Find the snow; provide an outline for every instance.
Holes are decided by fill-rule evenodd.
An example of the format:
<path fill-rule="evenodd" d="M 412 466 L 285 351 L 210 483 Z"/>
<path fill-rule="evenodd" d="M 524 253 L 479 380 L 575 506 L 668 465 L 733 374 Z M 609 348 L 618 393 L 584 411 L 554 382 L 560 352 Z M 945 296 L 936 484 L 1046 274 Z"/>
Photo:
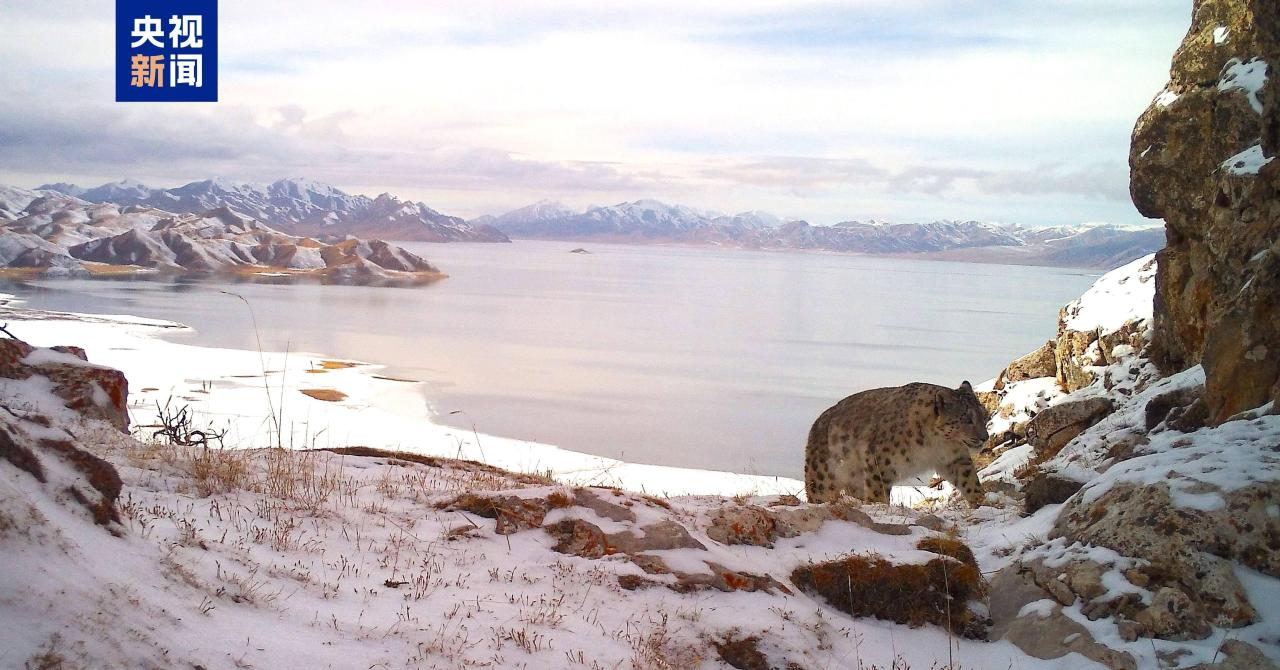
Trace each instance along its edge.
<path fill-rule="evenodd" d="M 0 667 L 22 667 L 31 656 L 45 652 L 86 667 L 328 668 L 507 667 L 716 667 L 712 642 L 730 634 L 758 636 L 774 667 L 793 661 L 804 667 L 889 667 L 897 658 L 910 667 L 929 668 L 952 656 L 964 667 L 1013 667 L 1043 670 L 1089 667 L 1078 655 L 1051 660 L 1030 658 L 1005 641 L 987 643 L 955 639 L 934 625 L 917 628 L 841 614 L 820 599 L 801 592 L 676 592 L 660 586 L 676 579 L 668 574 L 647 575 L 620 554 L 593 560 L 555 552 L 552 537 L 537 529 L 496 536 L 494 520 L 441 509 L 458 491 L 486 491 L 528 499 L 568 492 L 564 485 L 519 480 L 462 464 L 426 466 L 380 457 L 367 458 L 278 450 L 242 451 L 141 445 L 103 423 L 79 418 L 50 393 L 47 379 L 0 380 L 0 403 L 54 413 L 54 428 L 0 415 L 6 429 L 59 430 L 65 427 L 117 467 L 127 488 L 118 506 L 124 529 L 118 537 L 91 523 L 55 490 L 77 475 L 51 459 L 47 487 L 0 460 L 0 511 L 20 514 L 21 536 L 0 532 L 0 621 L 19 622 L 0 631 Z M 597 488 L 595 495 L 636 515 L 633 523 L 618 522 L 576 505 L 552 511 L 547 522 L 573 517 L 624 533 L 663 519 L 681 524 L 706 548 L 645 551 L 678 571 L 701 575 L 724 569 L 772 577 L 785 585 L 793 568 L 857 551 L 909 565 L 935 557 L 914 547 L 929 531 L 914 525 L 906 535 L 883 534 L 849 521 L 828 521 L 815 531 L 777 540 L 772 548 L 715 543 L 703 529 L 713 511 L 739 503 L 719 496 L 658 501 Z M 163 366 L 180 367 L 193 386 L 208 363 L 244 369 L 239 355 L 166 343 L 138 323 L 100 318 L 94 322 L 10 321 L 24 335 L 93 345 L 91 357 L 124 346 L 142 346 L 151 382 Z M 998 532 L 1007 519 L 984 507 L 975 526 L 963 526 L 988 569 L 996 569 L 1013 540 Z M 314 375 L 348 389 L 370 376 L 367 370 L 338 368 Z M 920 516 L 912 511 L 868 505 L 876 520 L 903 523 Z M 241 484 L 224 484 L 207 473 L 221 471 L 209 462 L 240 463 Z M 654 579 L 656 587 L 629 591 L 618 586 L 619 574 Z M 227 376 L 208 395 L 237 392 Z M 749 498 L 742 502 L 766 506 L 777 498 Z M 490 452 L 512 446 L 485 438 Z M 964 522 L 959 513 L 941 513 L 953 522 Z M 268 368 L 286 364 L 272 353 Z M 168 347 L 189 357 L 179 363 Z"/>
<path fill-rule="evenodd" d="M 1016 424 L 1025 423 L 1035 414 L 1058 401 L 1066 395 L 1057 386 L 1057 379 L 1050 377 L 1032 378 L 1006 384 L 1001 397 L 1000 408 L 987 425 L 987 433 L 998 437 L 1012 428 Z"/>
<path fill-rule="evenodd" d="M 1225 26 L 1217 26 L 1213 31 L 1213 40 L 1215 45 L 1220 45 L 1226 42 L 1229 37 L 1229 28 Z"/>
<path fill-rule="evenodd" d="M 20 667 L 26 657 L 47 647 L 67 656 L 116 659 L 124 667 L 393 668 L 430 667 L 672 667 L 642 659 L 700 657 L 703 663 L 673 664 L 679 667 L 713 667 L 709 641 L 734 631 L 760 636 L 780 667 L 786 659 L 808 667 L 888 666 L 897 655 L 912 667 L 928 668 L 953 655 L 968 667 L 1015 667 L 1039 670 L 1087 667 L 1077 656 L 1045 661 L 1027 657 L 1008 643 L 955 640 L 936 627 L 911 628 L 883 621 L 849 618 L 807 594 L 705 591 L 682 595 L 660 587 L 631 591 L 620 590 L 616 575 L 642 575 L 635 565 L 615 556 L 592 560 L 555 553 L 549 535 L 536 530 L 498 537 L 492 520 L 435 508 L 458 487 L 480 486 L 467 472 L 321 454 L 294 461 L 259 452 L 255 469 L 279 462 L 300 482 L 312 471 L 346 492 L 305 499 L 245 488 L 196 496 L 182 453 L 167 457 L 119 444 L 104 449 L 118 465 L 130 496 L 123 513 L 126 535 L 116 539 L 31 489 L 33 480 L 4 469 L 5 492 L 17 487 L 61 533 L 59 539 L 4 553 L 6 573 L 24 575 L 20 583 L 1 581 L 0 617 L 30 625 L 7 627 L 0 648 L 0 665 Z M 817 532 L 779 541 L 775 548 L 718 545 L 690 524 L 707 551 L 680 549 L 650 552 L 674 569 L 706 574 L 709 563 L 784 580 L 793 568 L 812 559 L 846 554 L 850 546 L 907 561 L 930 556 L 910 548 L 925 532 L 889 537 L 846 522 L 828 522 Z M 676 500 L 669 514 L 634 498 L 617 497 L 639 515 L 695 519 L 726 500 Z M 561 486 L 504 491 L 543 496 Z M 573 506 L 560 514 L 592 520 L 589 511 Z M 453 528 L 469 529 L 458 540 L 446 540 Z"/>
<path fill-rule="evenodd" d="M 1160 107 L 1167 107 L 1178 99 L 1179 95 L 1167 90 L 1163 90 L 1155 99 L 1155 103 Z"/>
<path fill-rule="evenodd" d="M 1065 327 L 1069 330 L 1084 332 L 1097 330 L 1104 334 L 1115 331 L 1129 321 L 1152 318 L 1155 287 L 1156 263 L 1154 253 L 1133 261 L 1102 276 L 1078 299 L 1068 304 L 1065 309 Z"/>
<path fill-rule="evenodd" d="M 1234 90 L 1242 91 L 1252 108 L 1259 114 L 1263 114 L 1263 107 L 1259 94 L 1267 82 L 1268 64 L 1262 58 L 1258 57 L 1245 62 L 1235 58 L 1230 59 L 1225 66 L 1217 86 L 1218 90 L 1224 92 Z"/>
<path fill-rule="evenodd" d="M 1234 175 L 1241 176 L 1258 174 L 1262 167 L 1271 162 L 1275 157 L 1266 157 L 1260 143 L 1252 146 L 1232 156 L 1222 163 L 1221 168 Z"/>
<path fill-rule="evenodd" d="M 1221 494 L 1256 484 L 1280 481 L 1280 414 L 1248 420 L 1230 421 L 1215 427 L 1203 428 L 1189 435 L 1174 430 L 1151 434 L 1149 444 L 1143 447 L 1144 456 L 1117 463 L 1083 488 L 1084 501 L 1091 502 L 1113 487 L 1123 484 L 1151 485 L 1162 482 L 1167 483 L 1175 503 L 1183 507 L 1209 512 L 1223 509 L 1227 503 Z"/>
<path fill-rule="evenodd" d="M 1035 616 L 1039 618 L 1044 618 L 1049 617 L 1057 603 L 1050 599 L 1042 599 L 1025 605 L 1019 610 L 1018 617 L 1021 618 L 1031 616 Z"/>

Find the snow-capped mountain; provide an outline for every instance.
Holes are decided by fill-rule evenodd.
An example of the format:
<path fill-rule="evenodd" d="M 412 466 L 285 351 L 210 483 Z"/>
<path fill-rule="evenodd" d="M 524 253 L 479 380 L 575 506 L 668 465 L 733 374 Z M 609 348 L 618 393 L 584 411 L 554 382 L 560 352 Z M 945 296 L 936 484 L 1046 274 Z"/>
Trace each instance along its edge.
<path fill-rule="evenodd" d="M 0 187 L 1 202 L 26 201 L 17 217 L 0 225 L 0 267 L 27 274 L 84 276 L 102 273 L 233 274 L 240 276 L 307 277 L 338 283 L 393 283 L 432 281 L 443 276 L 429 262 L 399 247 L 380 240 L 341 239 L 332 243 L 284 233 L 224 205 L 196 213 L 176 214 L 145 205 L 122 206 L 112 203 L 92 203 L 51 191 L 33 191 Z M 416 207 L 407 208 L 415 216 L 421 213 Z M 402 203 L 392 213 L 405 208 Z"/>
<path fill-rule="evenodd" d="M 385 193 L 376 198 L 348 194 L 329 185 L 301 178 L 283 179 L 263 186 L 214 178 L 190 183 L 171 189 L 155 189 L 127 180 L 85 190 L 71 184 L 49 184 L 47 188 L 92 202 L 147 206 L 175 213 L 198 213 L 224 206 L 239 214 L 259 220 L 277 229 L 298 235 L 371 236 L 400 240 L 440 242 L 455 241 L 508 241 L 504 235 L 492 227 L 471 224 L 458 217 L 445 215 L 419 202 L 404 201 Z"/>
<path fill-rule="evenodd" d="M 76 200 L 74 196 L 66 195 L 59 191 L 42 188 L 38 189 L 29 189 L 4 185 L 0 185 L 0 221 L 7 221 L 21 217 L 33 203 L 43 198 L 58 198 Z"/>
<path fill-rule="evenodd" d="M 82 196 L 87 190 L 74 184 L 63 182 L 58 182 L 51 184 L 44 184 L 35 189 L 39 191 L 53 191 L 78 198 Z"/>
<path fill-rule="evenodd" d="M 69 185 L 70 191 L 61 191 L 69 195 L 74 195 L 90 202 L 107 202 L 126 203 L 146 199 L 158 190 L 133 180 L 125 179 L 85 190 L 81 190 L 79 194 L 73 192 L 79 188 L 74 185 Z M 62 190 L 54 187 L 64 185 L 50 185 L 51 190 Z"/>
<path fill-rule="evenodd" d="M 874 254 L 928 254 L 960 260 L 1089 267 L 1113 267 L 1163 247 L 1163 234 L 1159 229 L 1096 224 L 1036 228 L 976 221 L 938 221 L 923 223 L 893 223 L 882 221 L 848 221 L 829 226 L 815 226 L 801 220 L 782 220 L 768 213 L 756 211 L 726 216 L 646 199 L 604 207 L 593 207 L 576 213 L 559 204 L 542 202 L 485 220 L 512 237 L 528 238 L 630 242 L 674 242 L 772 249 L 802 249 Z"/>
<path fill-rule="evenodd" d="M 605 207 L 592 207 L 581 213 L 574 212 L 557 203 L 542 202 L 495 217 L 494 225 L 505 233 L 519 237 L 620 239 L 635 238 L 659 241 L 683 238 L 713 226 L 713 215 L 680 205 L 670 205 L 654 200 L 638 200 Z"/>
<path fill-rule="evenodd" d="M 486 215 L 470 220 L 474 224 L 490 225 L 500 229 L 506 225 L 516 226 L 525 225 L 572 216 L 575 212 L 559 202 L 548 200 L 542 200 L 533 204 L 525 206 L 498 216 Z"/>

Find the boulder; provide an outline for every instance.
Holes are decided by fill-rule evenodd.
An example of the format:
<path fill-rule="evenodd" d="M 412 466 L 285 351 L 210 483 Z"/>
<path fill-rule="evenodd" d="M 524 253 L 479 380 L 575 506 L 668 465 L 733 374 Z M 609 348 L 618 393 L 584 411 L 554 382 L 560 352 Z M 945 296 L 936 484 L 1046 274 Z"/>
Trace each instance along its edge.
<path fill-rule="evenodd" d="M 1193 666 L 1186 670 L 1276 670 L 1280 667 L 1275 664 L 1264 654 L 1251 644 L 1238 640 L 1231 639 L 1224 642 L 1216 652 L 1214 661 Z"/>
<path fill-rule="evenodd" d="M 1186 410 L 1200 399 L 1203 392 L 1203 387 L 1190 387 L 1177 389 L 1160 394 L 1148 401 L 1144 409 L 1145 428 L 1149 431 L 1167 420 L 1172 420 L 1171 425 L 1181 417 L 1186 416 Z"/>
<path fill-rule="evenodd" d="M 1054 353 L 1057 364 L 1056 375 L 1060 387 L 1067 392 L 1073 392 L 1088 386 L 1097 380 L 1096 368 L 1117 363 L 1121 358 L 1120 352 L 1135 352 L 1143 350 L 1146 342 L 1147 324 L 1145 319 L 1128 320 L 1113 330 L 1102 329 L 1082 331 L 1069 329 L 1066 325 L 1068 305 L 1060 314 L 1059 333 L 1054 343 Z"/>
<path fill-rule="evenodd" d="M 545 531 L 556 540 L 555 551 L 571 555 L 594 559 L 616 554 L 636 555 L 643 552 L 676 549 L 689 549 L 706 550 L 705 545 L 693 538 L 683 526 L 669 519 L 663 519 L 642 527 L 639 534 L 629 531 L 606 533 L 596 525 L 581 519 L 569 518 L 544 527 Z"/>
<path fill-rule="evenodd" d="M 1039 471 L 1023 487 L 1025 513 L 1032 514 L 1047 505 L 1063 503 L 1082 488 L 1083 484 L 1078 481 L 1067 478 L 1055 473 Z"/>
<path fill-rule="evenodd" d="M 486 518 L 495 519 L 495 534 L 506 535 L 541 527 L 549 508 L 548 501 L 541 499 L 524 499 L 513 496 L 486 496 L 470 493 L 465 493 L 442 505 L 443 509 L 450 511 L 465 511 Z"/>
<path fill-rule="evenodd" d="M 1027 439 L 1037 450 L 1039 455 L 1044 456 L 1055 454 L 1072 439 L 1101 420 L 1114 410 L 1114 404 L 1109 398 L 1090 398 L 1082 400 L 1067 402 L 1052 406 L 1038 413 L 1027 425 Z"/>
<path fill-rule="evenodd" d="M 1057 376 L 1056 346 L 1054 341 L 1050 340 L 1036 350 L 1025 355 L 1010 363 L 999 375 L 994 388 L 998 390 L 1003 389 L 1007 384 L 1036 378 Z"/>
<path fill-rule="evenodd" d="M 1137 664 L 1130 654 L 1112 649 L 1096 641 L 1087 628 L 1064 614 L 1060 602 L 1032 580 L 1030 573 L 1016 564 L 998 572 L 991 578 L 989 608 L 992 624 L 989 637 L 994 640 L 1007 640 L 1029 655 L 1042 659 L 1054 659 L 1077 653 L 1112 670 L 1136 670 Z"/>
<path fill-rule="evenodd" d="M 1102 364 L 1097 342 L 1097 331 L 1082 331 L 1066 330 L 1060 325 L 1060 331 L 1055 343 L 1055 356 L 1058 362 L 1056 377 L 1060 387 L 1068 393 L 1085 387 L 1096 381 L 1096 374 L 1090 369 Z"/>
<path fill-rule="evenodd" d="M 711 539 L 722 544 L 743 544 L 767 547 L 773 547 L 773 541 L 777 536 L 777 523 L 772 515 L 765 509 L 748 505 L 724 507 L 712 513 L 711 521 L 706 530 L 707 536 Z"/>
<path fill-rule="evenodd" d="M 120 371 L 89 363 L 83 349 L 71 347 L 38 348 L 16 339 L 0 339 L 0 377 L 18 380 L 39 376 L 47 378 L 53 393 L 70 409 L 85 417 L 107 421 L 124 432 L 128 432 L 129 420 L 127 405 L 128 381 Z"/>
<path fill-rule="evenodd" d="M 1146 485 L 1122 483 L 1091 499 L 1076 497 L 1067 502 L 1056 522 L 1051 536 L 1085 544 L 1109 548 L 1122 555 L 1147 561 L 1149 566 L 1126 578 L 1157 594 L 1150 606 L 1124 612 L 1143 626 L 1145 634 L 1170 639 L 1199 639 L 1209 634 L 1210 626 L 1233 628 L 1253 623 L 1258 617 L 1231 565 L 1233 560 L 1273 577 L 1280 576 L 1280 521 L 1267 511 L 1280 504 L 1280 487 L 1272 483 L 1257 483 L 1231 491 L 1218 491 L 1205 484 L 1199 489 L 1204 493 L 1218 492 L 1226 503 L 1219 509 L 1190 508 L 1176 504 L 1165 481 Z"/>
<path fill-rule="evenodd" d="M 1275 317 L 1280 300 L 1280 161 L 1272 160 L 1280 148 L 1280 21 L 1280 6 L 1272 0 L 1196 0 L 1189 30 L 1173 58 L 1169 83 L 1135 123 L 1130 151 L 1132 200 L 1143 215 L 1165 220 L 1167 247 L 1158 254 L 1152 354 L 1167 373 L 1202 363 L 1206 374 L 1204 399 L 1209 423 L 1216 425 L 1230 416 L 1280 397 L 1280 320 Z"/>

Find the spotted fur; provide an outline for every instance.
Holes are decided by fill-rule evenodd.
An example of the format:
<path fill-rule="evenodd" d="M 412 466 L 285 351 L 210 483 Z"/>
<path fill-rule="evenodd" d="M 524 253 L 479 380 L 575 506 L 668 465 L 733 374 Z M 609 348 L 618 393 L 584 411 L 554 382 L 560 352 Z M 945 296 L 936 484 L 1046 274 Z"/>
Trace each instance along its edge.
<path fill-rule="evenodd" d="M 970 452 L 980 447 L 988 438 L 986 427 L 989 416 L 966 380 L 957 390 L 926 383 L 914 383 L 899 387 L 875 389 L 849 396 L 821 414 L 812 426 L 806 448 L 805 479 L 809 501 L 828 501 L 847 495 L 867 501 L 888 502 L 891 487 L 906 478 L 935 472 L 958 488 L 973 505 L 983 497 Z"/>

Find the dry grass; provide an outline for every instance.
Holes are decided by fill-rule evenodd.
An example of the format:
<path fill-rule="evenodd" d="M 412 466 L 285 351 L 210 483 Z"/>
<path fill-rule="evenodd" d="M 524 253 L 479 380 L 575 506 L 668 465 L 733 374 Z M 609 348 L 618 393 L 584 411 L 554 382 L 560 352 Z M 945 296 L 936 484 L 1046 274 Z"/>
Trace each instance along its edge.
<path fill-rule="evenodd" d="M 864 556 L 852 555 L 843 559 L 799 567 L 792 574 L 792 581 L 802 589 L 821 595 L 829 604 L 854 616 L 879 618 L 913 626 L 931 623 L 942 626 L 961 636 L 982 639 L 985 635 L 985 624 L 968 610 L 968 602 L 982 592 L 981 576 L 976 567 L 949 556 L 937 558 L 924 564 L 895 564 L 875 555 Z M 955 547 L 940 542 L 939 547 L 959 553 Z"/>
<path fill-rule="evenodd" d="M 203 497 L 249 488 L 251 472 L 250 452 L 231 449 L 192 449 L 185 464 L 187 471 L 191 476 L 198 494 Z"/>
<path fill-rule="evenodd" d="M 965 565 L 972 567 L 975 571 L 978 570 L 976 559 L 972 551 L 965 543 L 954 537 L 938 535 L 922 538 L 916 545 L 918 549 L 953 558 Z"/>
<path fill-rule="evenodd" d="M 315 364 L 304 372 L 315 374 L 322 374 L 332 370 L 336 370 L 353 368 L 361 365 L 353 362 L 330 360 L 322 360 Z"/>
<path fill-rule="evenodd" d="M 546 500 L 550 507 L 554 509 L 566 508 L 575 505 L 575 498 L 562 491 L 555 491 L 547 496 Z"/>
<path fill-rule="evenodd" d="M 755 635 L 741 637 L 735 634 L 729 634 L 720 640 L 712 642 L 721 660 L 727 664 L 739 670 L 772 670 L 767 658 L 758 648 L 760 637 Z"/>
<path fill-rule="evenodd" d="M 345 393 L 334 389 L 300 389 L 300 392 L 314 399 L 329 402 L 338 402 L 344 400 L 348 397 Z"/>

